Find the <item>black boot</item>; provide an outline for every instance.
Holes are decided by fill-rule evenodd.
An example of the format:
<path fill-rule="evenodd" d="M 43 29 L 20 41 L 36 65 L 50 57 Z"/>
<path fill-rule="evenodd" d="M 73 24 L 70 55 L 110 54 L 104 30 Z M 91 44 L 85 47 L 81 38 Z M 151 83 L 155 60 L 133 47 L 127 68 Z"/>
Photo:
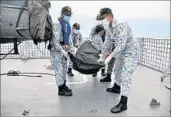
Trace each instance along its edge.
<path fill-rule="evenodd" d="M 106 76 L 105 71 L 105 69 L 101 69 L 101 74 L 102 76 Z"/>
<path fill-rule="evenodd" d="M 127 97 L 125 96 L 121 96 L 121 98 L 119 104 L 118 104 L 114 107 L 111 109 L 112 114 L 113 113 L 117 113 L 121 112 L 125 110 L 127 110 Z"/>
<path fill-rule="evenodd" d="M 101 81 L 99 82 L 111 82 L 111 74 L 107 74 L 108 75 L 104 78 L 99 80 Z"/>
<path fill-rule="evenodd" d="M 110 88 L 107 88 L 106 91 L 108 92 L 120 94 L 120 86 L 115 83 L 114 82 L 114 86 Z"/>
<path fill-rule="evenodd" d="M 72 73 L 72 68 L 68 68 L 68 70 L 67 74 L 72 77 L 75 75 Z"/>
<path fill-rule="evenodd" d="M 96 77 L 97 75 L 97 73 L 96 73 L 92 75 L 92 77 Z"/>
<path fill-rule="evenodd" d="M 61 96 L 72 96 L 72 92 L 67 91 L 64 84 L 58 87 L 58 95 Z"/>
<path fill-rule="evenodd" d="M 66 79 L 64 82 L 64 87 L 66 90 L 67 91 L 72 92 L 72 88 L 71 90 L 66 84 Z"/>

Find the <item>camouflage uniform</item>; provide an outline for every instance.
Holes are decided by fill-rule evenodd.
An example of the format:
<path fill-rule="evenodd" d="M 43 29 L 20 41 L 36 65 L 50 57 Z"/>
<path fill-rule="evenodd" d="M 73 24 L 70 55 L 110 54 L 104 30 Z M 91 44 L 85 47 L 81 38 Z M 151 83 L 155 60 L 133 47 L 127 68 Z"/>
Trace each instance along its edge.
<path fill-rule="evenodd" d="M 106 41 L 105 41 L 103 47 L 102 46 L 103 50 L 102 48 L 102 54 L 107 53 L 105 52 L 112 53 L 113 50 L 115 46 L 114 47 L 114 43 L 112 43 L 113 42 L 109 40 L 110 38 L 108 32 L 109 31 L 106 31 L 106 35 L 105 40 L 108 40 Z M 109 61 L 108 65 L 107 72 L 107 74 L 112 74 L 113 69 L 114 65 L 115 58 L 113 58 Z M 107 43 L 107 47 L 106 45 L 106 42 L 111 42 L 111 43 Z M 105 45 L 106 47 L 104 47 Z"/>
<path fill-rule="evenodd" d="M 73 47 L 73 53 L 76 53 L 76 47 L 78 46 L 79 47 L 82 43 L 83 41 L 81 33 L 77 34 L 74 34 L 72 31 L 71 37 L 72 41 L 73 45 L 72 43 Z M 69 60 L 69 68 L 72 68 L 73 66 L 73 64 L 71 60 Z"/>
<path fill-rule="evenodd" d="M 73 47 L 77 48 L 75 47 L 78 46 L 79 47 L 82 43 L 83 41 L 81 33 L 75 34 L 72 32 L 72 35 Z"/>
<path fill-rule="evenodd" d="M 102 49 L 103 48 L 103 44 L 104 44 L 100 35 L 96 34 L 98 35 L 93 35 L 95 28 L 95 26 L 94 26 L 91 31 L 90 35 L 90 39 L 93 43 L 93 44 L 97 49 L 101 51 L 102 55 L 103 54 L 107 52 L 111 53 L 113 50 L 114 46 L 112 43 L 108 43 L 110 44 L 106 47 L 108 48 Z M 113 69 L 114 63 L 114 59 L 113 57 L 109 63 L 108 62 L 107 74 L 111 74 Z M 107 36 L 107 34 L 105 38 L 106 40 Z M 108 39 L 110 39 L 109 37 Z"/>
<path fill-rule="evenodd" d="M 95 34 L 95 27 L 97 26 L 94 26 L 91 30 L 89 37 L 90 42 L 91 41 L 95 48 L 99 50 L 100 52 L 102 49 L 103 43 L 102 38 L 99 34 Z"/>
<path fill-rule="evenodd" d="M 54 36 L 51 41 L 51 45 L 50 58 L 53 69 L 55 73 L 56 82 L 57 86 L 59 86 L 63 85 L 66 79 L 67 69 L 67 58 L 62 55 L 61 50 L 63 49 L 59 42 L 62 41 L 63 37 L 62 36 L 62 27 L 59 21 L 57 24 L 56 22 L 53 26 L 53 30 Z M 70 42 L 69 48 L 71 49 L 73 48 L 72 45 L 72 41 L 70 38 L 69 42 Z"/>
<path fill-rule="evenodd" d="M 112 74 L 113 69 L 115 60 L 115 58 L 113 58 L 109 61 L 108 65 L 107 72 L 107 74 Z"/>
<path fill-rule="evenodd" d="M 97 34 L 98 35 L 93 35 L 90 39 L 90 40 L 94 46 L 94 47 L 100 51 L 102 50 L 103 41 L 102 40 L 101 36 Z"/>
<path fill-rule="evenodd" d="M 120 86 L 121 86 L 121 94 L 128 97 L 130 93 L 131 79 L 132 75 L 136 68 L 137 67 L 138 59 L 137 53 L 139 48 L 138 42 L 136 38 L 134 38 L 131 30 L 127 23 L 120 23 L 116 22 L 112 24 L 112 27 L 107 29 L 107 37 L 103 47 L 103 52 L 106 52 L 109 48 L 110 43 L 114 43 L 115 47 L 115 48 L 109 57 L 109 58 L 113 57 L 116 58 L 116 63 L 114 72 L 115 74 L 115 83 Z"/>

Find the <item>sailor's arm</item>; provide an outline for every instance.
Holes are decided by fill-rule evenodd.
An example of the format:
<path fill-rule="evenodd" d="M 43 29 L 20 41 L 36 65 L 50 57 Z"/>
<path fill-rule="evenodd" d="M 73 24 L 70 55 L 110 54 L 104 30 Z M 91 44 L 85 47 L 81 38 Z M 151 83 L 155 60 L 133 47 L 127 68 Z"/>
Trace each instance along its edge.
<path fill-rule="evenodd" d="M 69 37 L 69 51 L 68 49 L 69 52 L 74 53 L 74 48 L 72 36 L 71 34 Z"/>
<path fill-rule="evenodd" d="M 110 45 L 112 42 L 108 31 L 106 29 L 106 33 L 105 40 L 102 46 L 102 53 L 101 51 L 102 54 L 109 53 Z"/>
<path fill-rule="evenodd" d="M 121 25 L 120 23 L 117 29 L 117 34 L 115 38 L 112 34 L 111 32 L 111 35 L 110 35 L 113 41 L 114 39 L 115 41 L 114 40 L 115 48 L 111 54 L 110 56 L 115 57 L 118 53 L 122 52 L 125 48 L 125 47 L 127 40 L 128 36 L 127 38 L 128 34 L 127 36 L 128 30 L 129 29 L 127 24 L 126 23 L 122 23 Z"/>
<path fill-rule="evenodd" d="M 80 32 L 79 34 L 79 38 L 77 42 L 77 46 L 80 46 L 83 42 L 82 34 Z"/>
<path fill-rule="evenodd" d="M 55 49 L 55 50 L 59 51 L 63 50 L 63 49 L 59 43 L 60 39 L 61 41 L 62 35 L 62 28 L 60 24 L 61 23 L 57 23 L 53 24 L 53 35 L 52 42 Z"/>

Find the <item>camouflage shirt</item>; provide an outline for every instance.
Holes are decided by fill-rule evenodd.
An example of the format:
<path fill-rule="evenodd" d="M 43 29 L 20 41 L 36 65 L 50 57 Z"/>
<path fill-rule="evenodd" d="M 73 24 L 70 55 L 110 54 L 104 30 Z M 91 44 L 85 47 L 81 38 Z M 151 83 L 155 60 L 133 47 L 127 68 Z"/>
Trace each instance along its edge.
<path fill-rule="evenodd" d="M 72 32 L 72 37 L 73 45 L 74 47 L 79 46 L 81 45 L 83 41 L 81 33 L 75 34 Z"/>
<path fill-rule="evenodd" d="M 61 44 L 59 43 L 63 41 L 62 31 L 62 27 L 59 21 L 57 22 L 59 23 L 54 23 L 53 26 L 53 37 L 51 43 L 51 47 L 52 45 L 51 51 L 61 51 L 63 49 Z M 73 49 L 73 42 L 70 34 L 69 41 L 69 47 L 72 52 Z"/>
<path fill-rule="evenodd" d="M 102 37 L 98 34 L 93 33 L 95 32 L 95 27 L 97 26 L 94 26 L 91 30 L 89 37 L 90 42 L 91 41 L 95 48 L 96 48 L 101 51 L 102 49 L 103 44 Z"/>
<path fill-rule="evenodd" d="M 104 43 L 102 51 L 103 53 L 108 52 L 109 52 L 111 43 L 115 46 L 115 48 L 112 53 L 114 57 L 119 54 L 129 53 L 130 54 L 134 54 L 138 48 L 138 42 L 136 38 L 134 38 L 130 27 L 129 27 L 127 23 L 118 23 L 117 21 L 112 24 L 112 27 L 108 28 L 106 32 L 107 32 L 106 37 L 106 39 Z"/>

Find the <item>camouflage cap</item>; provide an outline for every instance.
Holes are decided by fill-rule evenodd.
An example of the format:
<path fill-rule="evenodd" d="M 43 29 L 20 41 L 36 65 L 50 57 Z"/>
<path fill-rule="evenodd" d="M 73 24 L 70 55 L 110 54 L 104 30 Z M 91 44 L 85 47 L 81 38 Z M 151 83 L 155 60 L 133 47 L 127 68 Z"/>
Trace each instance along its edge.
<path fill-rule="evenodd" d="M 72 9 L 68 6 L 66 6 L 62 8 L 61 13 L 66 14 L 64 15 L 71 16 L 72 14 Z"/>
<path fill-rule="evenodd" d="M 74 29 L 78 29 L 79 31 L 80 27 L 80 24 L 76 23 L 73 24 Z"/>
<path fill-rule="evenodd" d="M 97 25 L 95 28 L 95 33 L 98 33 L 104 30 L 105 30 L 103 26 L 104 25 Z"/>
<path fill-rule="evenodd" d="M 100 9 L 100 11 L 96 18 L 96 20 L 103 20 L 104 19 L 104 15 L 111 14 L 112 14 L 112 10 L 109 8 L 104 8 Z"/>

